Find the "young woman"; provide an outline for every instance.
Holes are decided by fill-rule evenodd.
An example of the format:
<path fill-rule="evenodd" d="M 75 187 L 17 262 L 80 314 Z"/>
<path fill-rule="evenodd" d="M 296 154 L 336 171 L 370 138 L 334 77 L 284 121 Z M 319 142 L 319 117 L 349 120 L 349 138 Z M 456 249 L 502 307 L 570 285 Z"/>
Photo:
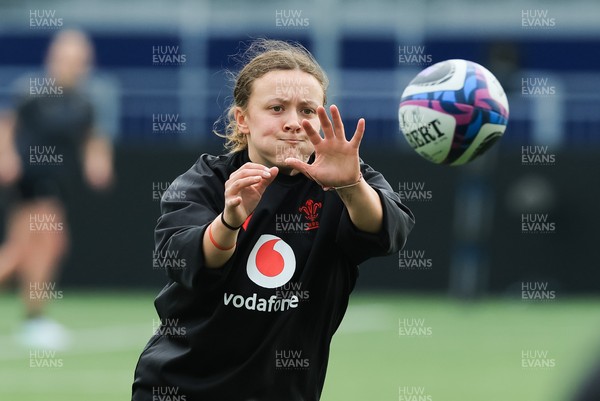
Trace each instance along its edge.
<path fill-rule="evenodd" d="M 202 155 L 193 167 L 175 180 L 162 199 L 162 214 L 156 229 L 156 251 L 165 257 L 186 262 L 166 264 L 170 280 L 154 302 L 162 323 L 144 350 L 136 368 L 132 400 L 139 401 L 152 400 L 154 396 L 184 397 L 188 400 L 318 400 L 324 385 L 330 342 L 343 317 L 358 274 L 357 265 L 371 257 L 396 253 L 403 245 L 415 221 L 381 174 L 359 160 L 359 148 L 366 122 L 360 119 L 353 137 L 347 141 L 339 110 L 331 105 L 332 122 L 325 112 L 327 77 L 309 52 L 300 46 L 278 41 L 260 40 L 248 49 L 249 60 L 236 77 L 233 103 L 228 113 L 227 143 L 230 153 L 220 156 Z"/>

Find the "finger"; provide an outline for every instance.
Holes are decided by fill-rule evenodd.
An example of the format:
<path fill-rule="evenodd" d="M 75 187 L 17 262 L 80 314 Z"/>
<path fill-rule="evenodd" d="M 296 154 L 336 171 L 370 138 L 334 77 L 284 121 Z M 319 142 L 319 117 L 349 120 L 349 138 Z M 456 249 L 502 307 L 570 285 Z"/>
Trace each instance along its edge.
<path fill-rule="evenodd" d="M 279 170 L 278 167 L 271 167 L 268 172 L 269 172 L 269 177 L 265 177 L 256 185 L 260 185 L 265 187 L 272 183 L 275 179 L 278 174 Z"/>
<path fill-rule="evenodd" d="M 245 164 L 240 167 L 237 171 L 244 169 L 257 169 L 268 170 L 268 167 L 265 166 L 261 164 L 250 162 L 246 162 Z"/>
<path fill-rule="evenodd" d="M 366 122 L 364 118 L 362 118 L 358 121 L 356 130 L 351 140 L 350 139 L 350 143 L 354 148 L 358 149 L 364 135 L 366 124 Z"/>
<path fill-rule="evenodd" d="M 312 126 L 308 120 L 302 120 L 302 125 L 309 139 L 313 145 L 314 146 L 316 146 L 320 144 L 323 140 L 319 134 Z"/>
<path fill-rule="evenodd" d="M 284 161 L 288 164 L 287 165 L 300 172 L 307 178 L 312 181 L 314 181 L 318 184 L 319 182 L 313 178 L 313 176 L 307 171 L 310 170 L 312 166 L 302 161 L 293 157 L 289 157 Z"/>
<path fill-rule="evenodd" d="M 313 166 L 309 165 L 308 165 L 305 170 L 306 171 L 302 171 L 303 174 L 312 181 L 314 181 L 315 182 L 325 190 L 327 190 L 325 186 L 318 180 L 310 174 L 309 170 L 311 170 Z"/>
<path fill-rule="evenodd" d="M 346 139 L 344 127 L 339 110 L 336 105 L 332 105 L 331 107 L 330 105 L 330 110 L 332 117 L 334 130 L 336 138 L 341 139 Z"/>
<path fill-rule="evenodd" d="M 262 194 L 267 187 L 273 182 L 278 174 L 279 170 L 277 167 L 273 167 L 269 170 L 271 175 L 270 178 L 263 179 L 255 185 L 258 191 Z"/>
<path fill-rule="evenodd" d="M 259 176 L 251 176 L 253 177 L 248 177 L 236 180 L 228 185 L 226 183 L 225 195 L 226 199 L 232 196 L 236 196 L 239 192 L 243 188 L 251 186 L 260 182 L 263 178 Z"/>
<path fill-rule="evenodd" d="M 299 159 L 291 157 L 287 158 L 283 161 L 287 164 L 286 165 L 290 167 L 303 173 L 305 172 L 309 165 L 303 161 Z"/>
<path fill-rule="evenodd" d="M 261 164 L 249 162 L 247 162 L 239 168 L 232 173 L 231 173 L 230 177 L 235 176 L 240 173 L 247 170 L 253 170 L 268 171 L 267 167 Z"/>
<path fill-rule="evenodd" d="M 266 178 L 270 177 L 269 168 L 265 167 L 260 169 L 250 169 L 252 168 L 244 169 L 239 169 L 232 173 L 229 178 L 231 180 L 236 180 L 252 176 L 256 176 Z"/>
<path fill-rule="evenodd" d="M 325 139 L 332 139 L 335 137 L 335 133 L 332 125 L 331 122 L 328 117 L 324 107 L 320 106 L 317 108 L 317 112 L 321 125 L 321 129 L 323 130 Z"/>
<path fill-rule="evenodd" d="M 234 208 L 238 206 L 242 203 L 242 198 L 238 196 L 227 200 L 225 203 L 226 207 L 229 208 Z"/>
<path fill-rule="evenodd" d="M 235 173 L 240 172 L 247 170 L 253 170 L 268 171 L 268 167 L 265 166 L 261 164 L 251 162 L 247 162 L 231 174 Z"/>

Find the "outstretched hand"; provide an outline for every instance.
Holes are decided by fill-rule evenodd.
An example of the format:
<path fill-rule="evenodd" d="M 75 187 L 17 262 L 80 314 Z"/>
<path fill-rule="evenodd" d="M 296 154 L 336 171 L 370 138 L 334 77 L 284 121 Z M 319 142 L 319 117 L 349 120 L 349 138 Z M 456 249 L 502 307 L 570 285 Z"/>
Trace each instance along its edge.
<path fill-rule="evenodd" d="M 350 185 L 356 183 L 360 178 L 359 147 L 364 134 L 365 126 L 365 120 L 361 118 L 358 122 L 354 135 L 348 142 L 346 138 L 343 123 L 338 108 L 334 104 L 330 108 L 333 124 L 328 117 L 324 107 L 319 106 L 317 112 L 324 135 L 323 139 L 307 120 L 302 121 L 302 125 L 315 150 L 315 160 L 311 165 L 295 158 L 286 158 L 285 163 L 289 166 L 301 172 L 318 183 L 326 190 L 335 187 Z"/>
<path fill-rule="evenodd" d="M 234 226 L 240 226 L 255 209 L 268 185 L 272 183 L 279 171 L 277 167 L 268 168 L 259 164 L 248 162 L 231 174 L 225 185 L 225 198 L 224 219 L 230 224 Z"/>

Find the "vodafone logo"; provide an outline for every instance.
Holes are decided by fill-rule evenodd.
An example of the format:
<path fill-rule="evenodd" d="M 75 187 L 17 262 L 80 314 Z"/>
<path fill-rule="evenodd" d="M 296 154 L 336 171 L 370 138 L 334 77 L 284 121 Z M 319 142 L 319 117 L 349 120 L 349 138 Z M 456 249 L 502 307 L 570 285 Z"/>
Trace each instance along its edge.
<path fill-rule="evenodd" d="M 249 256 L 247 264 L 247 275 L 256 284 L 262 287 L 271 289 L 285 285 L 292 277 L 295 271 L 296 265 L 295 255 L 291 247 L 279 237 L 263 233 L 255 244 Z M 299 299 L 297 295 L 283 297 L 278 294 L 272 295 L 268 298 L 260 298 L 256 292 L 249 296 L 225 292 L 223 300 L 225 306 L 231 306 L 238 309 L 244 308 L 251 311 L 266 312 L 281 312 L 290 310 L 298 307 Z"/>
<path fill-rule="evenodd" d="M 258 240 L 250 253 L 247 264 L 247 273 L 249 278 L 256 284 L 264 288 L 273 288 L 280 287 L 287 283 L 292 277 L 295 271 L 296 265 L 295 255 L 292 249 L 287 243 L 277 236 L 267 234 L 263 234 Z"/>

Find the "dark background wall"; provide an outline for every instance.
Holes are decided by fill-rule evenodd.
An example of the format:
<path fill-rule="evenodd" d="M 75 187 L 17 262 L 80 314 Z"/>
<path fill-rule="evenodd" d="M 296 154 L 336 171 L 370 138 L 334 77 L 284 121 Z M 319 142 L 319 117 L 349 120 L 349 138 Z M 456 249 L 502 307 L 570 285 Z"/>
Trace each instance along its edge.
<path fill-rule="evenodd" d="M 554 289 L 560 288 L 562 293 L 595 290 L 600 279 L 597 225 L 600 217 L 597 201 L 600 194 L 595 153 L 563 152 L 556 154 L 557 166 L 539 166 L 526 169 L 521 166 L 519 152 L 492 152 L 483 160 L 492 164 L 484 175 L 492 201 L 489 205 L 492 219 L 487 235 L 478 246 L 476 241 L 467 244 L 473 251 L 487 255 L 488 264 L 479 267 L 482 276 L 481 289 L 503 294 L 522 281 L 548 281 Z M 118 180 L 111 192 L 98 194 L 91 191 L 80 181 L 74 182 L 68 193 L 67 200 L 71 230 L 71 254 L 64 266 L 61 282 L 64 286 L 96 287 L 159 288 L 166 282 L 165 272 L 152 266 L 153 230 L 160 213 L 158 200 L 153 199 L 153 184 L 169 182 L 190 167 L 202 152 L 218 153 L 218 148 L 183 151 L 170 148 L 147 147 L 139 149 L 122 148 L 116 153 Z M 405 248 L 405 252 L 422 251 L 422 260 L 430 260 L 430 268 L 410 270 L 400 266 L 398 254 L 372 259 L 361 266 L 361 274 L 357 289 L 390 289 L 448 291 L 452 269 L 452 260 L 464 245 L 457 239 L 456 230 L 468 222 L 456 221 L 455 210 L 470 207 L 455 200 L 460 186 L 468 180 L 468 167 L 435 166 L 415 155 L 383 150 L 362 152 L 364 160 L 383 173 L 394 189 L 398 190 L 400 183 L 421 183 L 430 200 L 405 200 L 415 215 L 417 223 Z M 556 232 L 547 234 L 524 234 L 521 230 L 521 213 L 511 209 L 511 192 L 523 179 L 526 186 L 542 182 L 555 200 L 550 209 L 537 212 L 547 212 L 550 221 L 555 222 Z M 581 181 L 584 177 L 590 181 L 586 188 L 587 196 L 581 196 Z"/>

